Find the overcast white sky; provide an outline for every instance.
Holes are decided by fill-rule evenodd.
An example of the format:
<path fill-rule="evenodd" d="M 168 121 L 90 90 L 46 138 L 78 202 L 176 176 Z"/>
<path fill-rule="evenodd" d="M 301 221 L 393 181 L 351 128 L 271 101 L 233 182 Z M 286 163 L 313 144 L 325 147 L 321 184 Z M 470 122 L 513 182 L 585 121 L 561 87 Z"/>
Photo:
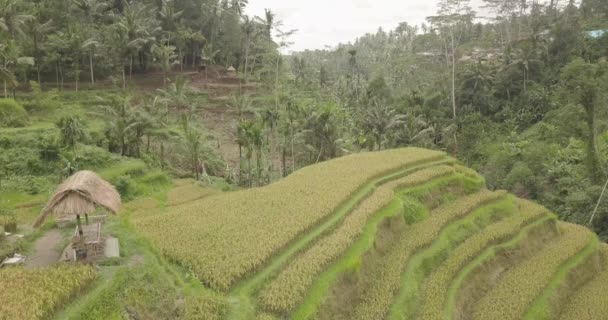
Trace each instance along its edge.
<path fill-rule="evenodd" d="M 418 24 L 425 22 L 425 18 L 436 13 L 438 0 L 249 0 L 247 11 L 248 15 L 257 15 L 263 17 L 265 8 L 270 8 L 285 25 L 281 28 L 285 31 L 293 29 L 300 30 L 291 39 L 295 43 L 289 51 L 301 51 L 305 49 L 322 49 L 325 45 L 334 46 L 341 42 L 345 43 L 370 32 L 375 32 L 380 26 L 385 30 L 392 30 L 401 22 L 405 21 L 411 24 Z M 471 4 L 479 4 L 482 0 L 473 0 Z"/>

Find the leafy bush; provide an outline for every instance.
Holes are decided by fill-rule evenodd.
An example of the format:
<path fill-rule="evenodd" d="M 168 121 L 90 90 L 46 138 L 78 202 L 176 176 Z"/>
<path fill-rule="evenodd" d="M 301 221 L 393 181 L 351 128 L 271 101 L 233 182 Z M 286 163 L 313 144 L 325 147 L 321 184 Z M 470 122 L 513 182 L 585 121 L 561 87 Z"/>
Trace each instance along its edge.
<path fill-rule="evenodd" d="M 30 81 L 30 86 L 33 92 L 33 98 L 30 100 L 24 102 L 23 105 L 28 112 L 51 112 L 60 109 L 61 103 L 59 100 L 59 95 L 56 89 L 44 92 L 41 91 L 40 86 L 36 81 Z"/>
<path fill-rule="evenodd" d="M 117 190 L 120 194 L 123 201 L 129 200 L 134 198 L 138 193 L 138 186 L 136 182 L 132 179 L 130 175 L 120 175 L 113 183 Z"/>
<path fill-rule="evenodd" d="M 26 126 L 29 122 L 28 115 L 23 106 L 18 103 L 13 99 L 0 99 L 0 125 L 10 127 L 21 127 Z"/>

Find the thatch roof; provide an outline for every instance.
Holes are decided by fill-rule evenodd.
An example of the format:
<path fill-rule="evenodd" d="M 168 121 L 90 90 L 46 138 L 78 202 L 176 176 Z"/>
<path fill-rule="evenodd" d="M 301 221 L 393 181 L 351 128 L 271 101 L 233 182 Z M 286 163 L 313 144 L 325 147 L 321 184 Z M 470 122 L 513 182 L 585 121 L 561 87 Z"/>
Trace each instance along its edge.
<path fill-rule="evenodd" d="M 45 221 L 49 214 L 53 213 L 60 217 L 70 216 L 80 214 L 91 213 L 95 211 L 97 206 L 100 206 L 115 214 L 117 213 L 121 204 L 121 199 L 119 194 L 113 186 L 93 172 L 89 171 L 79 171 L 68 178 L 57 188 L 47 204 L 36 221 L 33 227 L 39 227 Z"/>

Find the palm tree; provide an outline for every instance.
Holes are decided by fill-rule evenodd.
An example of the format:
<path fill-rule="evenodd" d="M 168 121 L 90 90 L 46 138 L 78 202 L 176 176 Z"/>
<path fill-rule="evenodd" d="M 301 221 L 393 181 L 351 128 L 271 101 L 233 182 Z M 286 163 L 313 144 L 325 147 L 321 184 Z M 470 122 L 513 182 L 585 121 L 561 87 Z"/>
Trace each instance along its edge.
<path fill-rule="evenodd" d="M 15 87 L 18 83 L 16 77 L 11 69 L 13 61 L 14 53 L 14 49 L 10 46 L 12 42 L 9 42 L 9 45 L 0 44 L 0 61 L 3 61 L 0 65 L 0 79 L 3 83 L 4 93 L 4 97 L 8 99 L 8 86 Z"/>
<path fill-rule="evenodd" d="M 250 124 L 250 121 L 245 121 L 241 119 L 237 126 L 237 137 L 236 142 L 239 147 L 239 178 L 241 185 L 243 181 L 243 164 L 242 166 L 243 161 L 242 152 L 243 148 L 246 148 L 247 161 L 249 170 L 248 171 L 249 176 L 247 177 L 250 179 L 251 172 L 250 171 L 250 162 L 251 158 L 250 145 L 249 141 L 248 132 Z"/>
<path fill-rule="evenodd" d="M 77 116 L 67 116 L 60 119 L 56 124 L 56 125 L 60 132 L 60 140 L 63 145 L 72 149 L 74 155 L 76 155 L 76 146 L 78 142 L 83 140 L 88 137 L 88 132 L 85 125 L 82 122 Z"/>
<path fill-rule="evenodd" d="M 248 95 L 238 92 L 231 97 L 230 106 L 231 108 L 236 109 L 238 117 L 239 122 L 237 126 L 237 143 L 239 147 L 239 162 L 242 161 L 242 151 L 244 145 L 245 147 L 247 140 L 243 134 L 242 127 L 243 117 L 245 113 L 250 111 L 251 109 L 252 102 Z"/>
<path fill-rule="evenodd" d="M 435 133 L 435 127 L 427 122 L 422 115 L 414 115 L 414 112 L 409 112 L 405 118 L 404 123 L 397 128 L 401 129 L 396 133 L 396 143 L 399 145 L 428 147 L 432 143 L 432 139 Z"/>
<path fill-rule="evenodd" d="M 29 20 L 35 19 L 35 17 L 31 15 L 21 14 L 22 10 L 19 6 L 21 2 L 18 0 L 0 0 L 0 28 L 6 30 L 9 34 L 11 39 L 15 40 L 17 36 L 23 34 L 23 27 L 25 23 Z"/>
<path fill-rule="evenodd" d="M 404 115 L 397 114 L 396 110 L 387 106 L 377 105 L 365 113 L 363 119 L 363 127 L 366 134 L 370 134 L 373 136 L 374 140 L 370 147 L 373 151 L 375 145 L 378 145 L 378 150 L 382 150 L 382 144 L 386 134 L 393 129 L 404 123 L 405 117 Z"/>
<path fill-rule="evenodd" d="M 171 108 L 179 110 L 184 110 L 188 108 L 191 104 L 191 100 L 190 95 L 192 90 L 191 89 L 189 81 L 185 78 L 179 75 L 166 89 L 157 89 L 158 93 L 160 93 L 162 97 L 164 102 Z"/>
<path fill-rule="evenodd" d="M 15 68 L 21 65 L 27 65 L 31 66 L 34 65 L 34 59 L 31 57 L 24 57 L 20 55 L 19 49 L 15 41 L 11 40 L 4 44 L 0 44 L 0 80 L 2 80 L 4 88 L 4 95 L 6 99 L 8 96 L 8 88 L 9 84 L 13 88 L 17 86 L 18 82 L 14 74 Z"/>
<path fill-rule="evenodd" d="M 121 155 L 127 155 L 128 143 L 134 129 L 140 123 L 134 116 L 134 111 L 128 96 L 127 97 L 116 98 L 109 101 L 109 104 L 100 105 L 103 115 L 106 119 L 106 134 L 110 142 L 109 145 L 109 150 L 112 152 L 117 143 Z"/>
<path fill-rule="evenodd" d="M 248 3 L 248 0 L 232 0 L 231 7 L 232 8 L 234 9 L 236 14 L 240 16 L 242 15 L 244 10 Z"/>
<path fill-rule="evenodd" d="M 161 23 L 161 25 L 167 36 L 167 40 L 166 42 L 168 45 L 171 41 L 171 35 L 177 32 L 179 28 L 180 20 L 183 14 L 183 11 L 176 11 L 175 2 L 164 0 L 162 0 L 162 6 L 159 12 L 158 12 Z"/>
<path fill-rule="evenodd" d="M 129 79 L 132 75 L 133 61 L 136 54 L 148 43 L 154 40 L 154 37 L 150 36 L 151 31 L 155 30 L 154 20 L 150 19 L 150 15 L 147 5 L 129 4 L 127 1 L 124 6 L 122 14 L 118 16 L 118 20 L 116 26 L 119 32 L 119 42 L 122 47 L 123 55 L 128 60 L 129 70 Z M 125 86 L 124 75 L 124 68 L 123 71 L 123 87 Z"/>
<path fill-rule="evenodd" d="M 182 118 L 182 135 L 185 146 L 188 152 L 192 167 L 193 173 L 198 181 L 201 171 L 200 155 L 200 151 L 202 144 L 202 134 L 200 130 L 193 125 L 193 114 L 185 114 Z"/>
<path fill-rule="evenodd" d="M 194 69 L 196 65 L 196 58 L 199 51 L 200 45 L 206 42 L 206 38 L 201 31 L 195 31 L 189 28 L 184 29 L 180 30 L 180 36 L 185 44 L 189 45 L 191 50 L 191 67 Z M 184 63 L 179 64 L 183 65 Z"/>
<path fill-rule="evenodd" d="M 239 121 L 243 119 L 243 115 L 247 112 L 251 111 L 252 107 L 252 101 L 249 95 L 240 93 L 242 92 L 238 92 L 232 96 L 230 101 L 228 105 L 237 111 L 238 119 Z"/>
<path fill-rule="evenodd" d="M 254 31 L 254 21 L 247 16 L 245 16 L 243 22 L 242 28 L 245 35 L 245 54 L 244 52 L 245 58 L 244 68 L 245 82 L 249 81 L 248 80 L 248 76 L 249 58 L 251 42 Z"/>
<path fill-rule="evenodd" d="M 262 124 L 267 127 L 266 143 L 270 148 L 269 152 L 270 156 L 270 170 L 272 173 L 272 158 L 274 154 L 274 142 L 273 142 L 275 134 L 275 130 L 277 126 L 279 119 L 279 112 L 275 109 L 265 108 L 262 112 L 261 116 Z"/>
<path fill-rule="evenodd" d="M 45 40 L 47 36 L 53 29 L 53 21 L 49 19 L 49 20 L 43 23 L 40 22 L 39 19 L 28 19 L 25 23 L 25 32 L 29 37 L 31 41 L 34 52 L 34 56 L 37 73 L 37 80 L 39 84 L 41 81 L 41 70 L 42 58 L 41 45 Z"/>
<path fill-rule="evenodd" d="M 157 61 L 160 65 L 163 72 L 163 87 L 166 87 L 166 83 L 169 71 L 170 71 L 173 64 L 180 63 L 176 60 L 178 56 L 175 52 L 176 48 L 175 46 L 169 46 L 164 44 L 159 46 L 153 44 L 152 51 Z"/>

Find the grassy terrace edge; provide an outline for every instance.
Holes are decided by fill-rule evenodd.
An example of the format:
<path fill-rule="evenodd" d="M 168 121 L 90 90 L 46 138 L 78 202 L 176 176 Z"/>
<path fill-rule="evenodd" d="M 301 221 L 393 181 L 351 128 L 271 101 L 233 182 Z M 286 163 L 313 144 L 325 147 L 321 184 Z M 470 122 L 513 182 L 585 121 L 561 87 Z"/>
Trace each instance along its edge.
<path fill-rule="evenodd" d="M 599 253 L 599 248 L 600 242 L 596 234 L 592 234 L 590 243 L 581 251 L 578 254 L 564 262 L 555 273 L 550 281 L 542 292 L 530 305 L 524 317 L 524 320 L 546 320 L 551 319 L 551 315 L 555 310 L 551 300 L 559 290 L 562 285 L 566 284 L 567 278 L 570 272 L 571 272 L 591 259 Z M 599 267 L 599 259 L 598 262 L 598 269 Z"/>
<path fill-rule="evenodd" d="M 396 216 L 400 213 L 400 209 L 403 203 L 402 196 L 412 190 L 423 190 L 427 188 L 437 188 L 446 185 L 459 178 L 459 174 L 466 179 L 472 178 L 469 174 L 459 172 L 450 175 L 439 177 L 422 184 L 409 187 L 405 187 L 395 193 L 394 200 L 374 215 L 369 221 L 360 237 L 355 242 L 343 255 L 340 259 L 321 273 L 309 290 L 302 304 L 296 309 L 291 318 L 295 320 L 307 319 L 316 313 L 324 297 L 339 275 L 358 266 L 364 254 L 372 247 L 379 225 L 384 219 Z M 482 178 L 478 176 L 480 185 L 484 183 Z"/>
<path fill-rule="evenodd" d="M 299 252 L 312 244 L 321 235 L 334 227 L 379 185 L 386 183 L 392 180 L 400 178 L 418 170 L 444 164 L 448 164 L 455 163 L 455 160 L 448 157 L 445 153 L 431 158 L 407 165 L 406 167 L 398 169 L 386 175 L 374 178 L 359 188 L 355 192 L 350 198 L 342 202 L 332 214 L 308 231 L 296 238 L 295 242 L 288 243 L 285 249 L 279 250 L 280 254 L 274 256 L 269 259 L 269 263 L 261 267 L 259 271 L 254 273 L 250 278 L 243 280 L 230 292 L 229 299 L 230 310 L 228 315 L 228 319 L 249 319 L 249 316 L 255 312 L 254 304 L 251 295 L 266 279 L 276 272 L 295 255 Z"/>
<path fill-rule="evenodd" d="M 454 278 L 448 289 L 447 296 L 447 302 L 444 310 L 443 319 L 453 319 L 456 311 L 456 302 L 459 291 L 463 285 L 474 271 L 488 261 L 495 258 L 499 251 L 508 250 L 518 247 L 531 233 L 535 229 L 546 223 L 556 222 L 558 217 L 547 211 L 548 216 L 544 217 L 526 226 L 513 238 L 506 242 L 491 246 L 486 249 L 461 270 Z"/>
<path fill-rule="evenodd" d="M 408 319 L 413 318 L 416 311 L 416 304 L 418 296 L 426 276 L 448 257 L 446 253 L 460 245 L 469 237 L 481 231 L 486 227 L 516 213 L 516 206 L 513 198 L 508 195 L 493 202 L 479 206 L 464 217 L 445 226 L 433 243 L 426 247 L 414 253 L 408 260 L 406 268 L 401 272 L 401 288 L 393 301 L 387 319 Z"/>

